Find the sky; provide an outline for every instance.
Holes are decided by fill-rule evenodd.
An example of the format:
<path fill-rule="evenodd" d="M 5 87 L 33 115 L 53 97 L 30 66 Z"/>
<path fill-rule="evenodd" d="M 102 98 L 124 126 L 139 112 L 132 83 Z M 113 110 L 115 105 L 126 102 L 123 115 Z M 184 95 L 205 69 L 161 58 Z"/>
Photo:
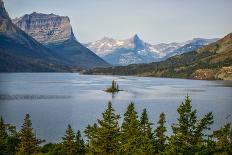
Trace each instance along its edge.
<path fill-rule="evenodd" d="M 211 38 L 220 38 L 231 32 L 232 32 L 232 0 L 4 0 L 6 8 L 11 18 L 19 17 L 33 12 L 44 13 L 52 13 L 64 16 L 68 16 L 70 18 L 74 33 L 77 39 L 82 43 L 86 43 L 98 40 L 105 36 L 117 39 L 126 39 L 131 37 L 135 34 L 138 34 L 141 39 L 152 44 L 175 42 L 182 42 L 196 37 Z"/>

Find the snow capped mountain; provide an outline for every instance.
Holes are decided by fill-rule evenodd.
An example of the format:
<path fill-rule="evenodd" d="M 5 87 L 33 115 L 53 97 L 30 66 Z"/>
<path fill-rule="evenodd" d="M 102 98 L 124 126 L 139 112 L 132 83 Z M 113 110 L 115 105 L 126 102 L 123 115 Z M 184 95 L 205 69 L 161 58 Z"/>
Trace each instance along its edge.
<path fill-rule="evenodd" d="M 87 47 L 93 51 L 99 56 L 109 63 L 115 65 L 123 65 L 143 63 L 147 63 L 157 61 L 164 60 L 172 56 L 195 50 L 205 45 L 209 44 L 218 40 L 219 39 L 214 39 L 194 38 L 194 39 L 179 43 L 174 42 L 170 43 L 164 43 L 153 45 L 152 45 L 141 40 L 137 34 L 135 34 L 132 38 L 123 40 L 118 40 L 111 38 L 105 37 L 97 41 L 86 44 Z"/>
<path fill-rule="evenodd" d="M 166 55 L 161 51 L 159 51 L 156 47 L 145 42 L 140 39 L 136 33 L 132 38 L 123 40 L 118 40 L 110 38 L 105 37 L 100 40 L 86 44 L 87 47 L 93 51 L 98 55 L 108 62 L 114 65 L 126 65 L 136 63 L 147 63 L 151 62 L 156 61 Z"/>
<path fill-rule="evenodd" d="M 172 50 L 172 51 L 166 53 L 166 56 L 162 59 L 166 59 L 173 56 L 182 54 L 188 52 L 196 50 L 204 46 L 217 41 L 218 39 L 216 38 L 212 39 L 196 38 L 191 39 L 193 40 L 189 40 L 185 42 L 178 44 L 181 46 L 177 48 Z"/>

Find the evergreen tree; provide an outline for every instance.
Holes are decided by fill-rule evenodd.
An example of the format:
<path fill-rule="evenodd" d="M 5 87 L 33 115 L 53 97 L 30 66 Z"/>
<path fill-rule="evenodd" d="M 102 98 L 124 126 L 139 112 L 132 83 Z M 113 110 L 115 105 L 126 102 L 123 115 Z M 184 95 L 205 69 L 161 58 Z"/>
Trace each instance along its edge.
<path fill-rule="evenodd" d="M 77 149 L 75 143 L 75 135 L 72 129 L 70 123 L 67 128 L 66 133 L 62 139 L 63 139 L 62 145 L 63 143 L 63 148 L 67 155 L 75 155 L 77 151 Z"/>
<path fill-rule="evenodd" d="M 143 111 L 141 115 L 140 122 L 140 128 L 142 133 L 141 136 L 141 148 L 144 153 L 144 154 L 149 155 L 154 153 L 153 141 L 152 137 L 153 137 L 151 125 L 153 124 L 151 123 L 150 122 L 148 118 L 147 110 L 145 109 L 143 109 Z"/>
<path fill-rule="evenodd" d="M 169 145 L 168 149 L 166 149 L 169 153 L 174 154 L 182 153 L 187 155 L 198 154 L 205 148 L 204 144 L 205 144 L 204 134 L 204 130 L 210 129 L 209 127 L 213 122 L 213 117 L 212 113 L 209 113 L 202 118 L 202 119 L 198 120 L 196 115 L 197 111 L 192 109 L 191 101 L 189 97 L 190 96 L 186 96 L 185 102 L 181 104 L 177 110 L 179 115 L 178 122 L 177 124 L 172 124 L 172 128 L 174 135 L 172 135 L 169 141 Z"/>
<path fill-rule="evenodd" d="M 216 138 L 216 144 L 215 148 L 216 154 L 231 155 L 232 153 L 232 133 L 231 124 L 227 123 L 229 124 L 226 124 L 218 130 L 213 132 L 213 137 Z"/>
<path fill-rule="evenodd" d="M 7 136 L 6 124 L 5 126 L 3 118 L 1 115 L 0 122 L 0 155 L 3 155 L 8 153 L 7 146 L 7 141 L 8 135 Z"/>
<path fill-rule="evenodd" d="M 120 130 L 119 126 L 118 121 L 120 117 L 119 115 L 115 113 L 115 111 L 112 107 L 112 103 L 110 102 L 109 101 L 107 109 L 102 113 L 102 117 L 104 118 L 98 120 L 98 127 L 95 129 L 91 131 L 93 131 L 91 137 L 90 141 L 91 151 L 92 154 L 106 154 L 113 155 L 118 154 L 119 147 L 120 143 L 119 142 Z"/>
<path fill-rule="evenodd" d="M 113 79 L 112 84 L 112 90 L 116 89 L 115 88 L 115 81 Z"/>
<path fill-rule="evenodd" d="M 156 153 L 160 153 L 164 151 L 166 147 L 167 135 L 166 137 L 165 133 L 167 130 L 165 126 L 166 121 L 165 118 L 165 114 L 163 113 L 161 113 L 159 117 L 158 125 L 156 129 L 155 130 L 154 135 L 155 135 L 154 139 L 155 145 L 155 151 Z"/>
<path fill-rule="evenodd" d="M 7 130 L 8 135 L 7 142 L 8 150 L 9 154 L 16 154 L 18 144 L 20 143 L 19 135 L 17 131 L 16 132 L 16 127 L 11 125 L 8 125 Z"/>
<path fill-rule="evenodd" d="M 39 146 L 38 147 L 39 141 L 38 139 L 37 141 L 35 134 L 33 132 L 32 124 L 30 119 L 30 115 L 28 114 L 26 114 L 23 125 L 22 124 L 22 129 L 20 130 L 19 137 L 20 141 L 18 149 L 18 154 L 26 155 L 30 155 L 34 153 L 38 152 Z"/>
<path fill-rule="evenodd" d="M 80 130 L 78 130 L 76 136 L 76 141 L 75 141 L 77 149 L 77 154 L 80 155 L 84 155 L 85 153 L 85 147 L 84 140 L 82 139 Z"/>
<path fill-rule="evenodd" d="M 145 154 L 142 152 L 141 145 L 141 135 L 142 133 L 139 126 L 139 122 L 137 114 L 134 107 L 134 103 L 130 103 L 125 114 L 124 113 L 124 118 L 121 129 L 121 145 L 122 143 L 121 150 L 121 154 L 132 155 L 141 154 Z"/>
<path fill-rule="evenodd" d="M 93 146 L 96 142 L 95 134 L 97 130 L 98 127 L 96 123 L 95 122 L 92 126 L 90 125 L 87 126 L 84 132 L 85 134 L 86 139 L 87 137 L 87 143 L 86 147 L 87 146 L 85 150 L 87 153 L 88 154 L 94 154 L 94 151 Z"/>

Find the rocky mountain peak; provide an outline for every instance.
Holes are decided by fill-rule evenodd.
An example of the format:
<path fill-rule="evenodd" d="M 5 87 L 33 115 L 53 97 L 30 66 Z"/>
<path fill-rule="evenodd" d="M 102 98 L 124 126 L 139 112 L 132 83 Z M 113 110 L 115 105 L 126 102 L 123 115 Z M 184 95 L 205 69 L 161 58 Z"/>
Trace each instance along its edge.
<path fill-rule="evenodd" d="M 19 18 L 14 19 L 13 22 L 15 24 L 20 28 L 31 36 L 38 41 L 44 44 L 61 42 L 67 40 L 76 40 L 73 33 L 72 26 L 71 26 L 69 17 L 65 16 L 60 16 L 53 14 L 46 14 L 34 12 L 28 15 L 29 14 L 27 14 Z"/>
<path fill-rule="evenodd" d="M 132 39 L 134 46 L 134 47 L 136 51 L 143 50 L 145 48 L 144 43 L 139 37 L 137 34 L 135 34 Z"/>
<path fill-rule="evenodd" d="M 0 0 L 0 19 L 10 19 L 8 14 L 6 10 L 5 9 L 3 0 Z"/>

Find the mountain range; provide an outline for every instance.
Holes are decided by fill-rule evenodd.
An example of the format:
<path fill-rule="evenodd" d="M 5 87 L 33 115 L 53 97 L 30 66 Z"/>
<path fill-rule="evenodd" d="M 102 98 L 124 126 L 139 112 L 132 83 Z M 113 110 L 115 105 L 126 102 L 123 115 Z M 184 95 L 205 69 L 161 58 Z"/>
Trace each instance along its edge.
<path fill-rule="evenodd" d="M 11 20 L 5 8 L 2 0 L 0 0 L 0 60 L 0 71 L 3 72 L 18 72 L 24 71 L 28 72 L 61 71 L 69 71 L 73 70 L 90 68 L 99 67 L 109 67 L 110 65 L 87 48 L 77 41 L 72 31 L 72 28 L 68 17 L 60 16 L 52 14 L 43 14 L 33 13 L 29 15 L 24 15 L 23 17 Z"/>
<path fill-rule="evenodd" d="M 123 40 L 118 40 L 111 38 L 105 37 L 97 41 L 86 44 L 84 45 L 87 47 L 97 54 L 99 56 L 109 63 L 117 66 L 121 65 L 125 66 L 126 65 L 132 64 L 147 63 L 164 60 L 172 56 L 177 55 L 188 52 L 193 51 L 203 46 L 214 42 L 218 40 L 217 38 L 213 39 L 195 38 L 194 39 L 179 43 L 174 42 L 172 43 L 164 43 L 153 45 L 143 41 L 136 33 L 132 38 L 127 39 Z"/>
<path fill-rule="evenodd" d="M 101 68 L 89 70 L 82 72 L 85 74 L 94 74 L 127 75 L 148 76 L 161 77 L 184 78 L 202 79 L 219 80 L 232 80 L 232 32 L 223 38 L 217 41 L 192 51 L 178 55 L 173 56 L 165 60 L 158 62 L 154 62 L 146 64 L 133 64 L 126 66 L 122 66 L 106 68 Z"/>

